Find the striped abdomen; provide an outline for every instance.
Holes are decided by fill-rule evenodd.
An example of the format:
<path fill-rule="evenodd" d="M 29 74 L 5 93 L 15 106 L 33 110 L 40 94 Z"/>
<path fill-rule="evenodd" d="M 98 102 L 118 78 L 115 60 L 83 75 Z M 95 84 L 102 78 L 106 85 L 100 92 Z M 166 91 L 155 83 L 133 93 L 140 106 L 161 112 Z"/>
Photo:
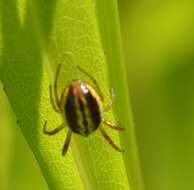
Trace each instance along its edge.
<path fill-rule="evenodd" d="M 87 84 L 81 81 L 74 81 L 69 87 L 67 93 L 65 105 L 65 115 L 67 122 L 69 126 L 72 131 L 81 135 L 86 136 L 97 129 L 99 126 L 101 122 L 100 108 L 100 104 L 98 96 L 94 90 Z"/>

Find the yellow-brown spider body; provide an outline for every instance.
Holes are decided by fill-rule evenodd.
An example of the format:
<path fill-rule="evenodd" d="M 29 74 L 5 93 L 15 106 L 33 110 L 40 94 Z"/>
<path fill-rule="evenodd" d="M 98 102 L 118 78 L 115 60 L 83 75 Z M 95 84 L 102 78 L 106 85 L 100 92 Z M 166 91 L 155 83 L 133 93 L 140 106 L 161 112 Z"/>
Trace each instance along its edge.
<path fill-rule="evenodd" d="M 98 128 L 101 122 L 101 104 L 99 96 L 98 96 L 90 85 L 80 80 L 76 80 L 71 83 L 67 88 L 64 95 L 64 100 L 62 105 L 63 113 L 64 118 L 68 124 L 68 126 L 73 132 L 83 136 L 87 136 Z"/>
<path fill-rule="evenodd" d="M 50 84 L 50 97 L 52 105 L 54 110 L 62 115 L 64 119 L 64 121 L 61 125 L 54 129 L 50 131 L 46 130 L 47 121 L 45 122 L 44 127 L 44 133 L 48 135 L 54 135 L 65 127 L 65 124 L 67 124 L 68 128 L 67 136 L 62 150 L 62 154 L 65 155 L 68 149 L 71 140 L 72 132 L 82 136 L 86 137 L 93 132 L 99 128 L 102 135 L 112 147 L 118 151 L 123 152 L 112 140 L 108 135 L 104 129 L 102 125 L 103 124 L 113 129 L 120 131 L 124 129 L 116 125 L 111 123 L 103 118 L 101 113 L 109 110 L 112 106 L 114 95 L 112 92 L 112 99 L 106 108 L 103 109 L 102 103 L 103 101 L 103 96 L 101 91 L 95 79 L 85 71 L 81 68 L 77 66 L 78 69 L 90 78 L 95 86 L 95 88 L 85 82 L 81 80 L 74 80 L 66 87 L 64 89 L 59 99 L 57 88 L 57 82 L 61 64 L 59 64 L 56 73 L 53 88 Z M 53 90 L 54 92 L 54 98 L 53 95 Z"/>

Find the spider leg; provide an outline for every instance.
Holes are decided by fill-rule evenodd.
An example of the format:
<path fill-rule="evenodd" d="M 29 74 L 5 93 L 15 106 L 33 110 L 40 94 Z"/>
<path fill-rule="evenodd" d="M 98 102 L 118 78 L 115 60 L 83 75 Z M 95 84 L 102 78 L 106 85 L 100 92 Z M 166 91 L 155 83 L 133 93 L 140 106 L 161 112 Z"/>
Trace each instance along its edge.
<path fill-rule="evenodd" d="M 50 94 L 50 99 L 52 106 L 55 111 L 59 113 L 60 112 L 60 108 L 58 107 L 58 103 L 56 106 L 55 102 L 56 98 L 55 101 L 52 93 L 52 85 L 49 86 Z"/>
<path fill-rule="evenodd" d="M 116 145 L 108 135 L 105 130 L 101 127 L 100 126 L 100 131 L 105 140 L 116 150 L 120 152 L 124 152 L 124 150 L 123 150 Z"/>
<path fill-rule="evenodd" d="M 60 72 L 61 64 L 62 63 L 58 64 L 57 69 L 55 75 L 54 84 L 49 86 L 50 94 L 50 100 L 54 110 L 59 113 L 60 111 L 60 103 L 59 99 L 57 86 L 59 73 Z M 53 94 L 53 90 L 54 92 L 54 97 Z"/>
<path fill-rule="evenodd" d="M 65 156 L 65 154 L 66 154 L 69 147 L 72 135 L 72 132 L 69 130 L 68 130 L 65 141 L 62 151 L 62 155 Z"/>
<path fill-rule="evenodd" d="M 60 62 L 60 65 L 59 63 L 56 71 L 54 83 L 53 88 L 55 96 L 55 100 L 56 104 L 58 107 L 59 109 L 60 107 L 60 103 L 58 93 L 58 88 L 57 90 L 58 85 L 57 87 L 59 74 L 60 73 L 60 69 L 62 64 Z"/>
<path fill-rule="evenodd" d="M 44 124 L 43 131 L 45 134 L 49 135 L 53 135 L 57 133 L 62 130 L 65 126 L 64 123 L 63 123 L 56 128 L 52 130 L 48 131 L 46 128 L 47 123 L 47 119 Z"/>
<path fill-rule="evenodd" d="M 96 79 L 83 69 L 79 66 L 77 64 L 77 68 L 83 73 L 91 79 L 94 84 L 99 95 L 102 101 L 104 99 L 103 94 L 96 80 Z"/>
<path fill-rule="evenodd" d="M 123 131 L 124 129 L 124 128 L 119 126 L 118 124 L 111 123 L 110 121 L 103 119 L 102 120 L 103 124 L 104 124 L 110 128 L 118 131 Z"/>
<path fill-rule="evenodd" d="M 115 96 L 114 89 L 112 88 L 110 88 L 111 99 L 107 106 L 103 109 L 104 112 L 108 112 L 112 107 L 115 100 L 116 94 Z"/>

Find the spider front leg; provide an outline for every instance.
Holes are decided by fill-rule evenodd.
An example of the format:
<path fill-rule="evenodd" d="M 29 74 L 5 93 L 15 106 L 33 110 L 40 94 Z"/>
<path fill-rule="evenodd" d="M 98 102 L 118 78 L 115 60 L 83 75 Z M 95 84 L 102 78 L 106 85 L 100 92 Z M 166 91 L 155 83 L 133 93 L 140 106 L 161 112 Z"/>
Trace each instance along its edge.
<path fill-rule="evenodd" d="M 102 101 L 104 99 L 103 94 L 96 80 L 96 79 L 83 69 L 79 66 L 77 66 L 78 69 L 87 76 L 91 79 L 95 86 L 99 96 Z"/>
<path fill-rule="evenodd" d="M 52 89 L 52 85 L 49 86 L 50 95 L 50 99 L 52 106 L 55 111 L 59 113 L 60 111 L 60 110 L 57 103 L 55 102 L 57 102 L 55 98 L 56 97 L 53 97 Z"/>
<path fill-rule="evenodd" d="M 59 99 L 57 86 L 59 73 L 60 72 L 61 64 L 59 64 L 56 71 L 55 76 L 54 84 L 52 88 L 52 85 L 49 86 L 50 92 L 50 97 L 51 103 L 53 107 L 54 110 L 59 113 L 60 111 L 60 101 Z M 53 95 L 52 90 L 53 92 L 54 90 L 54 98 Z M 53 87 L 53 91 L 52 89 Z"/>
<path fill-rule="evenodd" d="M 115 96 L 116 96 L 114 92 L 114 90 L 112 87 L 110 90 L 111 98 L 110 102 L 108 104 L 104 109 L 103 111 L 106 112 L 108 112 L 112 107 L 115 100 Z"/>

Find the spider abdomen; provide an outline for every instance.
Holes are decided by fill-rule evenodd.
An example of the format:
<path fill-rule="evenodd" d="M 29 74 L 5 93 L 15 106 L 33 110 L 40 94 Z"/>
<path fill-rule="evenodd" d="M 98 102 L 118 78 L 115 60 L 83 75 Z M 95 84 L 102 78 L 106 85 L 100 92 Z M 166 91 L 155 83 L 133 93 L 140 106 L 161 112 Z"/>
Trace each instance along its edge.
<path fill-rule="evenodd" d="M 87 136 L 98 128 L 101 122 L 101 116 L 100 103 L 99 98 L 95 91 L 89 85 L 82 81 L 75 81 L 68 87 L 67 94 L 64 109 L 65 116 L 69 127 L 72 131 L 83 136 Z"/>

